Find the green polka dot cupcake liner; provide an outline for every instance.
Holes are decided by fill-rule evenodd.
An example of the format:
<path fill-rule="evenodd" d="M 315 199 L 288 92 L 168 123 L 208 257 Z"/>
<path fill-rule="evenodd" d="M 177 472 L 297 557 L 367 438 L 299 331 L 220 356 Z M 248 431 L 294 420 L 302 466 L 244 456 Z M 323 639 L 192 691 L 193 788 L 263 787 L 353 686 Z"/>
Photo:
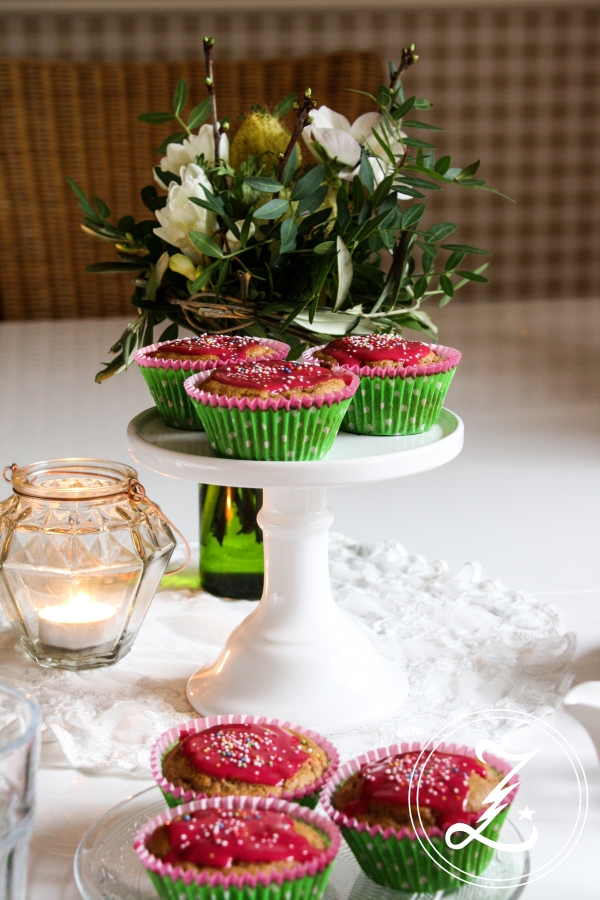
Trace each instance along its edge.
<path fill-rule="evenodd" d="M 185 382 L 185 389 L 196 404 L 198 413 L 216 456 L 259 461 L 301 461 L 322 459 L 330 450 L 359 383 L 358 377 L 349 372 L 339 370 L 346 385 L 345 390 L 314 398 L 308 397 L 281 398 L 277 399 L 239 398 L 209 393 L 202 390 L 202 384 L 211 373 L 195 374 Z"/>
<path fill-rule="evenodd" d="M 228 362 L 228 359 L 217 362 L 210 360 L 185 360 L 157 359 L 149 355 L 172 341 L 164 341 L 139 349 L 134 355 L 149 389 L 157 409 L 166 424 L 175 428 L 199 431 L 204 430 L 197 408 L 184 389 L 184 382 L 194 373 L 209 371 Z M 256 339 L 258 343 L 264 344 L 277 351 L 277 358 L 285 358 L 290 347 L 282 342 L 266 339 Z"/>
<path fill-rule="evenodd" d="M 377 884 L 400 891 L 427 893 L 457 889 L 466 882 L 484 885 L 486 880 L 481 877 L 491 861 L 495 852 L 494 847 L 474 839 L 461 842 L 459 846 L 451 848 L 446 844 L 444 832 L 437 827 L 413 830 L 406 827 L 383 829 L 380 825 L 372 826 L 345 815 L 334 808 L 331 801 L 339 787 L 363 765 L 398 754 L 417 750 L 429 754 L 432 744 L 404 743 L 368 752 L 342 766 L 323 788 L 321 800 L 324 810 L 340 828 L 343 836 L 364 873 Z M 480 832 L 482 839 L 493 842 L 497 841 L 517 789 L 517 782 L 504 801 L 507 805 Z M 506 777 L 510 777 L 510 768 L 504 760 L 486 753 L 487 763 Z M 442 752 L 465 754 L 476 758 L 474 750 L 452 744 L 441 744 L 435 748 Z"/>
<path fill-rule="evenodd" d="M 242 797 L 234 797 L 201 799 L 164 812 L 148 821 L 136 834 L 134 849 L 140 861 L 145 868 L 159 896 L 165 900 L 319 900 L 323 897 L 331 872 L 333 861 L 339 850 L 341 842 L 340 832 L 331 820 L 322 815 L 293 803 L 273 798 Z M 153 832 L 176 816 L 182 816 L 205 808 L 277 810 L 297 820 L 305 822 L 317 830 L 324 839 L 326 847 L 316 858 L 306 863 L 291 861 L 284 868 L 269 872 L 230 874 L 225 872 L 209 873 L 200 869 L 183 868 L 175 864 L 165 863 L 151 854 L 146 845 Z"/>
<path fill-rule="evenodd" d="M 429 431 L 437 422 L 448 390 L 461 356 L 456 349 L 432 344 L 431 349 L 444 359 L 440 362 L 402 368 L 395 368 L 348 366 L 342 367 L 360 376 L 360 384 L 357 392 L 350 404 L 341 426 L 342 430 L 350 433 L 370 435 L 411 435 Z M 319 348 L 314 348 L 305 355 L 306 362 L 314 361 L 312 353 Z"/>

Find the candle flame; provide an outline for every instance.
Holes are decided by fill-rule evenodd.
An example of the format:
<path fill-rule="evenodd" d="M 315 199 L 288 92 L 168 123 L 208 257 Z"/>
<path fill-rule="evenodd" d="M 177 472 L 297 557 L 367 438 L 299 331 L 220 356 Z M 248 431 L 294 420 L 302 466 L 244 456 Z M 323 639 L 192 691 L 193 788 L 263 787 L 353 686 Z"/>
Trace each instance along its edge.
<path fill-rule="evenodd" d="M 225 505 L 225 517 L 228 522 L 233 518 L 232 493 L 232 488 L 227 486 L 226 490 Z"/>
<path fill-rule="evenodd" d="M 85 592 L 78 592 L 74 600 L 72 598 L 68 603 L 46 607 L 39 612 L 39 617 L 47 621 L 64 624 L 84 624 L 106 620 L 116 614 L 116 609 L 110 605 L 92 600 Z"/>

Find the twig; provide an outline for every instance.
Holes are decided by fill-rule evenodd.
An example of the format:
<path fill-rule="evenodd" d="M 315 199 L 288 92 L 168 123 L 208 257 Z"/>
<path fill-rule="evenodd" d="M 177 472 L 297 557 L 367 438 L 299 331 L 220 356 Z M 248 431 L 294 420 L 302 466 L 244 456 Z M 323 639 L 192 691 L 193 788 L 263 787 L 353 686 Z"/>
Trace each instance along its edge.
<path fill-rule="evenodd" d="M 390 81 L 390 91 L 394 92 L 398 82 L 405 71 L 419 59 L 418 55 L 415 54 L 415 45 L 411 44 L 409 48 L 403 48 L 401 54 L 401 58 L 399 66 L 397 70 Z"/>
<path fill-rule="evenodd" d="M 287 163 L 296 144 L 304 128 L 309 122 L 309 115 L 315 107 L 316 103 L 311 96 L 311 90 L 309 87 L 305 92 L 302 108 L 297 104 L 293 104 L 298 110 L 294 129 L 287 147 L 279 162 L 279 166 L 277 175 L 277 179 L 281 184 Z M 278 192 L 273 193 L 273 199 L 278 198 Z"/>
<path fill-rule="evenodd" d="M 216 96 L 213 73 L 213 58 L 212 60 L 214 42 L 214 38 L 210 37 L 204 37 L 203 44 L 205 58 L 206 74 L 205 84 L 208 91 L 211 107 L 211 111 L 214 141 L 214 160 L 215 166 L 218 166 L 220 161 L 220 141 L 219 126 L 217 116 L 217 111 Z"/>

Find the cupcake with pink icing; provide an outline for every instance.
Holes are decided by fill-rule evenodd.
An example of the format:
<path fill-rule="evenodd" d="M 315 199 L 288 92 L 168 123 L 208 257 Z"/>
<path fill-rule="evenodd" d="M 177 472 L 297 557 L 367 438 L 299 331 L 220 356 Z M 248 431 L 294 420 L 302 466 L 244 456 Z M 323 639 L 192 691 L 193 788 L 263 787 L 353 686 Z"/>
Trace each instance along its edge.
<path fill-rule="evenodd" d="M 344 369 L 333 371 L 325 367 L 296 362 L 270 360 L 227 365 L 191 376 L 183 386 L 192 400 L 216 455 L 240 459 L 272 461 L 320 460 L 329 451 L 358 386 L 359 377 Z"/>
<path fill-rule="evenodd" d="M 332 371 L 340 366 L 360 377 L 360 385 L 341 426 L 343 430 L 358 434 L 387 435 L 424 433 L 436 424 L 446 395 L 461 355 L 458 350 L 440 345 L 431 345 L 418 341 L 408 341 L 395 334 L 370 334 L 366 335 L 349 335 L 333 340 L 329 344 L 306 351 L 303 357 L 306 361 L 329 367 Z"/>
<path fill-rule="evenodd" d="M 475 750 L 442 744 L 433 749 L 431 745 L 401 744 L 369 752 L 342 766 L 324 787 L 321 798 L 325 810 L 337 824 L 365 874 L 379 884 L 401 891 L 432 892 L 456 889 L 466 880 L 475 879 L 484 872 L 495 852 L 490 843 L 497 840 L 518 786 L 506 761 L 488 754 L 477 756 Z M 472 839 L 473 831 L 482 837 L 480 841 Z"/>
<path fill-rule="evenodd" d="M 215 335 L 203 334 L 150 345 L 138 350 L 134 355 L 152 395 L 156 406 L 165 422 L 172 427 L 190 430 L 202 430 L 203 426 L 197 414 L 197 409 L 183 388 L 184 381 L 193 373 L 207 371 L 232 362 L 285 359 L 289 351 L 289 345 L 275 340 L 234 335 Z"/>
<path fill-rule="evenodd" d="M 174 806 L 204 797 L 244 795 L 281 798 L 314 808 L 318 801 L 320 788 L 337 770 L 339 756 L 334 746 L 317 732 L 285 721 L 263 717 L 223 715 L 192 720 L 165 732 L 152 747 L 150 758 L 151 771 L 168 804 Z"/>
<path fill-rule="evenodd" d="M 168 900 L 267 900 L 318 900 L 323 896 L 341 840 L 338 828 L 326 817 L 292 803 L 271 798 L 230 797 L 199 800 L 162 813 L 145 824 L 136 835 L 134 849 L 150 877 L 159 896 Z"/>

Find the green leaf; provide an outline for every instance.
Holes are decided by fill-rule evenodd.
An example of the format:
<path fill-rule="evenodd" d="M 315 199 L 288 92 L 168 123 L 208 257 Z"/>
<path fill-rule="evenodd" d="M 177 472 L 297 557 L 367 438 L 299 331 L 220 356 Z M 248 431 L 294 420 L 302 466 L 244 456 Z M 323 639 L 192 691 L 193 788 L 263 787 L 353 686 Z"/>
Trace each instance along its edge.
<path fill-rule="evenodd" d="M 485 283 L 489 283 L 489 279 L 475 272 L 463 271 L 457 270 L 456 274 L 470 281 Z"/>
<path fill-rule="evenodd" d="M 166 204 L 166 198 L 162 197 L 159 197 L 156 188 L 152 185 L 146 185 L 141 191 L 141 198 L 146 207 L 153 212 L 160 208 Z"/>
<path fill-rule="evenodd" d="M 135 225 L 135 220 L 133 216 L 127 215 L 118 220 L 117 226 L 118 230 L 124 233 L 131 232 Z"/>
<path fill-rule="evenodd" d="M 137 119 L 143 122 L 154 124 L 162 124 L 172 120 L 174 118 L 174 114 L 170 112 L 149 112 L 137 116 Z"/>
<path fill-rule="evenodd" d="M 479 160 L 461 170 L 458 175 L 455 176 L 455 180 L 460 182 L 464 180 L 464 179 L 468 179 L 476 173 L 480 165 L 480 161 Z"/>
<path fill-rule="evenodd" d="M 290 200 L 295 201 L 303 199 L 314 193 L 318 187 L 322 184 L 324 172 L 324 166 L 318 165 L 313 168 L 296 183 L 292 192 Z"/>
<path fill-rule="evenodd" d="M 67 182 L 80 201 L 79 206 L 86 216 L 96 224 L 104 225 L 104 221 L 98 214 L 91 204 L 83 190 L 68 176 L 66 178 Z"/>
<path fill-rule="evenodd" d="M 439 174 L 444 175 L 447 173 L 449 168 L 451 164 L 451 157 L 448 155 L 442 157 L 437 161 L 435 165 L 435 169 Z"/>
<path fill-rule="evenodd" d="M 329 189 L 327 183 L 319 187 L 315 192 L 299 201 L 295 215 L 302 216 L 306 214 L 315 212 L 322 204 L 325 200 Z"/>
<path fill-rule="evenodd" d="M 245 248 L 249 238 L 248 237 L 250 232 L 251 224 L 252 226 L 253 211 L 249 210 L 246 215 L 240 234 L 240 241 L 243 247 Z"/>
<path fill-rule="evenodd" d="M 428 283 L 428 279 L 423 276 L 419 277 L 414 286 L 413 295 L 415 300 L 420 299 L 424 294 L 427 288 Z"/>
<path fill-rule="evenodd" d="M 158 342 L 169 341 L 174 340 L 178 338 L 179 328 L 178 323 L 170 323 L 167 327 L 161 334 L 158 339 Z"/>
<path fill-rule="evenodd" d="M 244 183 L 254 190 L 261 192 L 272 193 L 280 191 L 284 186 L 272 178 L 260 176 L 252 176 L 247 178 L 246 178 Z"/>
<path fill-rule="evenodd" d="M 456 225 L 452 223 L 448 223 L 442 222 L 443 223 L 438 223 L 430 227 L 426 233 L 428 241 L 437 242 L 442 240 L 456 229 Z"/>
<path fill-rule="evenodd" d="M 374 128 L 371 133 L 372 137 L 378 142 L 392 166 L 396 167 L 397 164 L 395 156 L 385 137 L 385 136 L 379 134 L 379 132 Z"/>
<path fill-rule="evenodd" d="M 93 202 L 98 212 L 103 219 L 109 218 L 111 213 L 109 208 L 99 197 L 95 197 Z"/>
<path fill-rule="evenodd" d="M 435 149 L 435 145 L 426 142 L 419 139 L 406 137 L 402 139 L 405 146 L 424 149 Z"/>
<path fill-rule="evenodd" d="M 165 139 L 157 149 L 157 153 L 164 153 L 170 143 L 182 143 L 188 136 L 186 132 L 178 132 L 170 135 Z"/>
<path fill-rule="evenodd" d="M 189 285 L 189 292 L 190 296 L 200 291 L 211 279 L 215 271 L 221 264 L 221 260 L 216 261 L 203 270 L 196 280 Z"/>
<path fill-rule="evenodd" d="M 254 211 L 254 218 L 269 220 L 270 219 L 277 219 L 286 213 L 290 206 L 289 201 L 284 199 L 276 199 L 271 200 Z"/>
<path fill-rule="evenodd" d="M 355 210 L 360 210 L 364 204 L 365 200 L 365 194 L 362 181 L 358 176 L 354 176 L 352 184 L 352 202 Z"/>
<path fill-rule="evenodd" d="M 173 104 L 174 112 L 177 116 L 183 110 L 187 103 L 189 91 L 187 83 L 185 79 L 181 78 L 178 82 L 174 93 Z"/>
<path fill-rule="evenodd" d="M 150 274 L 146 289 L 146 293 L 149 300 L 154 301 L 156 300 L 156 295 L 169 264 L 169 254 L 165 251 L 157 261 Z"/>
<path fill-rule="evenodd" d="M 375 190 L 375 180 L 373 170 L 368 160 L 367 155 L 363 149 L 361 156 L 359 172 L 363 184 L 370 194 Z"/>
<path fill-rule="evenodd" d="M 210 99 L 206 97 L 200 104 L 193 108 L 188 117 L 188 127 L 190 130 L 198 128 L 205 123 L 209 116 L 211 111 Z"/>
<path fill-rule="evenodd" d="M 317 245 L 312 248 L 312 252 L 323 255 L 330 253 L 334 249 L 335 243 L 332 239 L 321 243 Z"/>
<path fill-rule="evenodd" d="M 445 295 L 440 299 L 439 303 L 439 307 L 442 308 L 446 306 L 451 300 L 452 298 L 446 295 Z M 461 285 L 457 285 L 457 287 L 459 286 Z"/>
<path fill-rule="evenodd" d="M 282 221 L 280 232 L 281 244 L 283 247 L 294 243 L 296 239 L 298 231 L 295 221 L 291 218 Z"/>
<path fill-rule="evenodd" d="M 204 254 L 210 257 L 222 258 L 224 255 L 222 250 L 212 237 L 203 232 L 197 231 L 189 232 L 189 237 L 197 249 Z"/>
<path fill-rule="evenodd" d="M 445 265 L 445 271 L 447 272 L 452 270 L 456 268 L 456 266 L 460 264 L 465 256 L 467 252 L 460 250 L 454 250 L 448 258 Z"/>
<path fill-rule="evenodd" d="M 308 233 L 313 228 L 314 228 L 328 220 L 332 210 L 329 206 L 316 212 L 308 216 L 302 220 L 298 227 L 298 234 L 302 235 Z"/>
<path fill-rule="evenodd" d="M 424 98 L 416 98 L 414 105 L 415 109 L 426 110 L 432 108 L 433 104 L 428 100 Z"/>
<path fill-rule="evenodd" d="M 289 186 L 295 174 L 298 164 L 298 150 L 296 145 L 294 145 L 285 167 L 282 179 L 285 187 Z"/>
<path fill-rule="evenodd" d="M 448 250 L 454 250 L 463 251 L 466 253 L 471 253 L 485 255 L 490 255 L 491 252 L 486 250 L 482 249 L 466 244 L 443 244 L 442 247 Z"/>
<path fill-rule="evenodd" d="M 336 240 L 337 254 L 338 289 L 334 307 L 334 313 L 338 310 L 346 298 L 353 278 L 353 268 L 351 256 L 342 238 L 339 235 Z"/>
<path fill-rule="evenodd" d="M 450 279 L 446 274 L 441 274 L 439 280 L 441 288 L 448 297 L 453 297 L 454 293 L 454 287 Z"/>
<path fill-rule="evenodd" d="M 281 118 L 287 114 L 291 109 L 293 104 L 297 97 L 297 93 L 290 93 L 283 98 L 274 108 L 272 114 L 276 118 Z"/>
<path fill-rule="evenodd" d="M 391 99 L 391 95 L 389 89 L 384 85 L 380 85 L 377 96 L 377 105 L 381 107 L 387 107 Z"/>
<path fill-rule="evenodd" d="M 402 118 L 415 106 L 416 100 L 417 99 L 413 96 L 408 99 L 395 109 L 394 108 L 393 115 L 396 120 Z"/>
<path fill-rule="evenodd" d="M 427 123 L 414 120 L 408 120 L 404 119 L 402 123 L 402 127 L 410 127 L 437 131 L 439 132 L 444 130 L 444 129 L 434 125 Z"/>
<path fill-rule="evenodd" d="M 405 211 L 402 217 L 401 227 L 403 231 L 409 228 L 417 222 L 418 222 L 425 212 L 425 203 L 421 203 L 410 207 Z"/>
<path fill-rule="evenodd" d="M 405 184 L 424 190 L 441 190 L 441 187 L 433 182 L 407 174 L 402 174 L 401 176 L 402 180 L 395 182 L 394 186 L 398 188 L 402 192 Z"/>
<path fill-rule="evenodd" d="M 205 195 L 204 199 L 193 197 L 189 198 L 193 203 L 216 213 L 220 215 L 224 215 L 225 209 L 222 199 L 217 195 L 216 195 L 203 185 L 202 186 Z"/>
<path fill-rule="evenodd" d="M 135 262 L 124 262 L 112 261 L 108 262 L 93 263 L 85 267 L 85 271 L 89 273 L 100 274 L 120 273 L 133 272 L 138 272 L 147 267 L 142 261 Z"/>

